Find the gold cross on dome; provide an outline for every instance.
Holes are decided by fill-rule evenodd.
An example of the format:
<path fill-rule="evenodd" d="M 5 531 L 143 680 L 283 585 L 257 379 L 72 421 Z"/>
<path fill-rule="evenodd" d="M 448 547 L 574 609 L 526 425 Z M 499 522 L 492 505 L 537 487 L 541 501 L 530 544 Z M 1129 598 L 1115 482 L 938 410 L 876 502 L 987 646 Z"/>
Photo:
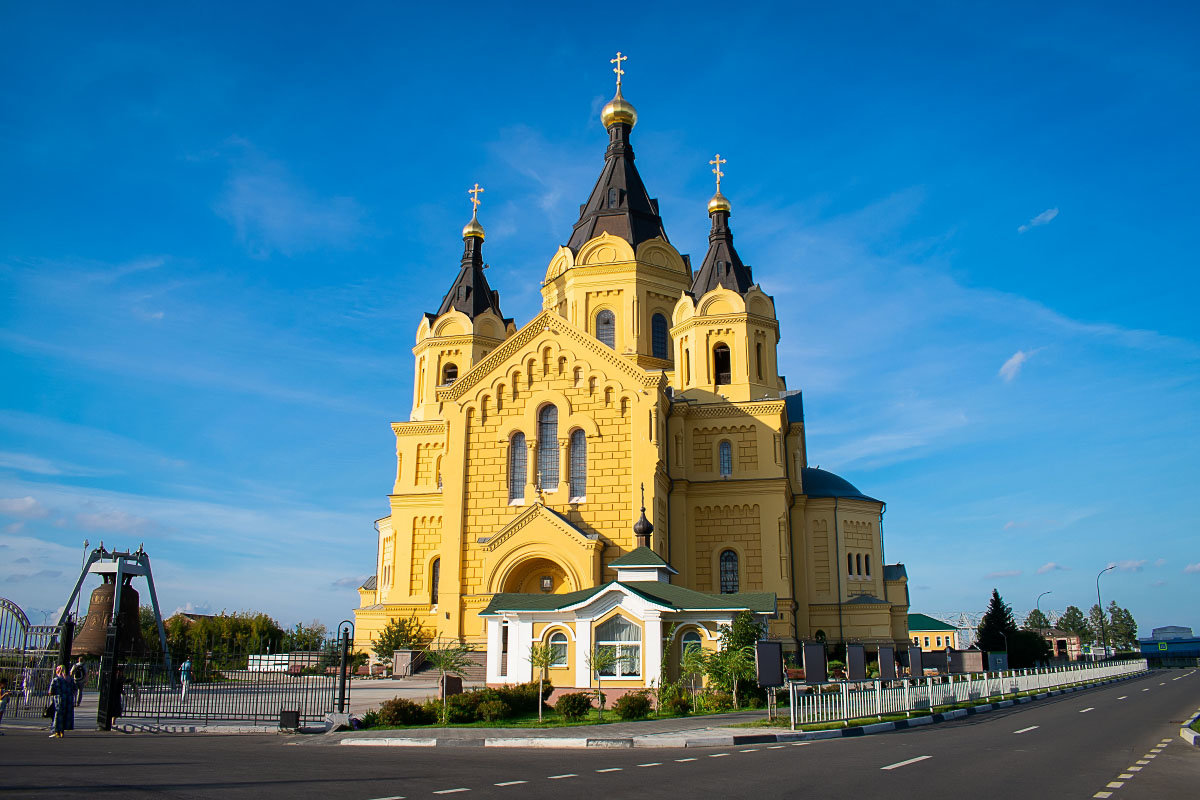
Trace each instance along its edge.
<path fill-rule="evenodd" d="M 610 62 L 616 65 L 613 70 L 617 77 L 616 82 L 617 87 L 620 88 L 624 71 L 621 66 L 621 62 L 627 60 L 627 56 L 623 56 L 619 50 L 616 54 L 616 58 L 610 60 Z"/>
<path fill-rule="evenodd" d="M 476 182 L 471 190 L 467 190 L 471 197 L 470 201 L 473 205 L 473 212 L 477 212 L 477 209 L 481 202 L 478 198 L 478 194 L 484 192 L 485 190 L 479 186 L 477 182 Z"/>
<path fill-rule="evenodd" d="M 711 170 L 716 176 L 716 187 L 718 194 L 720 191 L 720 187 L 721 179 L 724 175 L 720 168 L 722 164 L 727 163 L 727 159 L 722 159 L 719 153 L 715 155 L 715 159 L 708 162 L 715 167 Z"/>

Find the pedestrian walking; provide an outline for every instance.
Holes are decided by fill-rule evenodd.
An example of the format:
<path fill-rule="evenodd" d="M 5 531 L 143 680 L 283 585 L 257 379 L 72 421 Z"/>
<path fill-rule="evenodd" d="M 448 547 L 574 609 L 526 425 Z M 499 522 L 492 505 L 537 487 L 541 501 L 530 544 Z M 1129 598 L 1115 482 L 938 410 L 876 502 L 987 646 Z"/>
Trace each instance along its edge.
<path fill-rule="evenodd" d="M 31 659 L 27 665 L 23 668 L 21 675 L 21 690 L 25 705 L 29 703 L 33 694 L 34 684 L 34 674 L 33 667 L 35 662 Z"/>
<path fill-rule="evenodd" d="M 15 692 L 8 690 L 8 679 L 4 677 L 0 677 L 0 725 L 2 725 L 4 715 L 11 698 L 15 696 Z M 1 730 L 0 735 L 4 735 Z"/>
<path fill-rule="evenodd" d="M 76 688 L 76 693 L 74 701 L 75 706 L 81 706 L 83 699 L 84 688 L 88 674 L 88 671 L 83 662 L 83 658 L 81 655 L 78 660 L 71 668 L 70 673 L 70 677 Z"/>
<path fill-rule="evenodd" d="M 73 704 L 75 693 L 75 686 L 69 676 L 65 665 L 58 665 L 55 669 L 55 676 L 51 683 L 47 694 L 54 699 L 54 731 L 49 738 L 63 738 L 64 730 L 73 730 Z"/>
<path fill-rule="evenodd" d="M 185 658 L 184 662 L 180 665 L 181 693 L 181 701 L 186 702 L 192 675 L 192 666 L 190 658 Z"/>

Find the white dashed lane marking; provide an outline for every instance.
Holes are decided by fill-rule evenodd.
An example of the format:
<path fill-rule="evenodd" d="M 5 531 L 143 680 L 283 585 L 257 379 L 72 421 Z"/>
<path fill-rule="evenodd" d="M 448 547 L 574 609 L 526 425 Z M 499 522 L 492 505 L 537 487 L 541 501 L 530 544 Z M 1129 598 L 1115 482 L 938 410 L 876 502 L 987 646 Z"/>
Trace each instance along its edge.
<path fill-rule="evenodd" d="M 638 764 L 637 767 L 654 767 L 662 765 L 662 762 L 650 762 L 648 763 Z"/>
<path fill-rule="evenodd" d="M 433 794 L 441 795 L 448 794 L 466 792 L 471 790 L 468 788 L 459 787 L 461 788 L 455 788 L 443 790 L 434 791 Z"/>
<path fill-rule="evenodd" d="M 675 761 L 680 763 L 687 762 L 695 761 L 698 759 L 694 757 L 687 758 L 675 759 Z"/>
<path fill-rule="evenodd" d="M 1107 788 L 1120 788 L 1125 784 L 1121 781 L 1112 781 L 1107 784 Z"/>
<path fill-rule="evenodd" d="M 879 768 L 882 770 L 888 771 L 916 763 L 933 757 L 929 755 L 924 755 L 889 765 Z"/>
<path fill-rule="evenodd" d="M 386 796 L 388 797 L 373 798 L 372 800 L 405 800 L 404 796 Z"/>
<path fill-rule="evenodd" d="M 1106 792 L 1102 791 L 1094 794 L 1093 797 L 1096 798 L 1110 798 L 1113 794 L 1110 792 Z"/>
<path fill-rule="evenodd" d="M 1115 699 L 1119 700 L 1123 700 L 1128 698 L 1128 696 L 1121 696 Z"/>
<path fill-rule="evenodd" d="M 1095 707 L 1089 707 L 1084 709 L 1083 709 L 1078 713 L 1087 713 L 1095 709 L 1093 708 Z"/>
<path fill-rule="evenodd" d="M 611 772 L 622 771 L 624 768 L 607 768 L 601 769 L 594 770 L 598 773 L 607 773 Z"/>
<path fill-rule="evenodd" d="M 730 755 L 729 753 L 720 753 L 718 754 L 710 754 L 708 757 L 712 758 L 723 757 Z"/>
<path fill-rule="evenodd" d="M 558 775 L 548 776 L 547 775 L 548 779 L 554 780 L 570 778 L 577 777 L 577 774 L 571 773 L 566 774 L 562 774 Z"/>
<path fill-rule="evenodd" d="M 774 745 L 776 746 L 771 746 L 766 749 L 782 749 L 787 746 L 785 745 Z"/>
<path fill-rule="evenodd" d="M 1140 691 L 1145 692 L 1147 692 L 1151 690 L 1148 688 L 1144 688 Z"/>
<path fill-rule="evenodd" d="M 524 780 L 516 780 L 514 781 L 510 781 L 495 783 L 494 785 L 498 787 L 503 787 L 524 784 L 528 782 Z"/>
<path fill-rule="evenodd" d="M 1014 731 L 1014 734 L 1021 734 L 1026 733 L 1039 728 L 1040 726 L 1035 725 L 1018 730 Z"/>

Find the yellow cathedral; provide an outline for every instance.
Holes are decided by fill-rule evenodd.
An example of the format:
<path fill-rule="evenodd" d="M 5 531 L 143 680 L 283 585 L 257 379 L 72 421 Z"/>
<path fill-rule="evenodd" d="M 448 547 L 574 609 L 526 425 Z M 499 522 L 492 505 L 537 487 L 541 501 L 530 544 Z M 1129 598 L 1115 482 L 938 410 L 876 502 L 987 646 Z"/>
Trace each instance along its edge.
<path fill-rule="evenodd" d="M 904 565 L 883 565 L 882 504 L 832 473 L 808 466 L 802 395 L 787 389 L 776 358 L 780 332 L 774 299 L 757 284 L 733 245 L 730 202 L 721 194 L 722 157 L 712 160 L 718 190 L 706 206 L 711 225 L 707 249 L 698 269 L 673 246 L 636 167 L 631 139 L 638 113 L 621 94 L 621 62 L 617 59 L 617 92 L 601 113 L 608 139 L 603 168 L 565 244 L 552 254 L 541 284 L 542 311 L 519 328 L 505 315 L 485 275 L 477 184 L 470 194 L 475 211 L 464 230 L 461 265 L 439 308 L 420 319 L 415 336 L 412 409 L 408 421 L 394 422 L 396 469 L 389 514 L 379 520 L 376 573 L 360 589 L 356 641 L 365 650 L 390 619 L 415 615 L 432 635 L 462 641 L 483 652 L 505 645 L 486 626 L 498 598 L 535 597 L 564 595 L 558 608 L 616 581 L 623 565 L 646 567 L 679 596 L 735 594 L 767 623 L 768 635 L 794 651 L 804 640 L 906 646 L 908 598 Z"/>

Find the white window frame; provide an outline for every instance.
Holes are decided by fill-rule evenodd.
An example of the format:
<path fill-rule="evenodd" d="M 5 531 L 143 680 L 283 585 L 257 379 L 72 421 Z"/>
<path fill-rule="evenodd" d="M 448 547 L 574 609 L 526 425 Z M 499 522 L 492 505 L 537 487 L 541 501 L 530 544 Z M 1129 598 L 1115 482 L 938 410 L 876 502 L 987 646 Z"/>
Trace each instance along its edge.
<path fill-rule="evenodd" d="M 556 631 L 551 634 L 547 641 L 553 656 L 553 661 L 549 666 L 552 668 L 563 668 L 568 666 L 568 655 L 569 643 L 566 634 L 561 631 Z M 561 645 L 561 659 L 558 649 Z"/>

